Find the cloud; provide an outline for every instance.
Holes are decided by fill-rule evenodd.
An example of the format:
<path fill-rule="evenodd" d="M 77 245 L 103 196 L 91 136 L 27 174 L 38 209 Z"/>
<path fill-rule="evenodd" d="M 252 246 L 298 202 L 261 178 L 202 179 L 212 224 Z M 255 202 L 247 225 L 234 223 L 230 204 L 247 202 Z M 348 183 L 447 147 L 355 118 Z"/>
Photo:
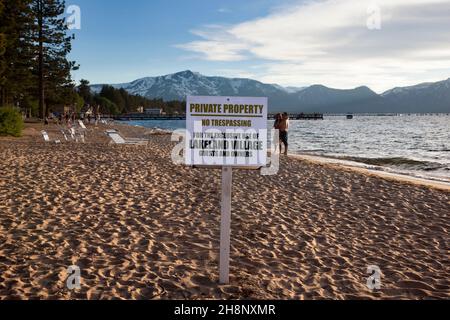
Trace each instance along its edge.
<path fill-rule="evenodd" d="M 205 26 L 191 32 L 200 39 L 177 47 L 197 53 L 199 58 L 214 61 L 264 60 L 264 74 L 260 80 L 288 85 L 295 85 L 309 83 L 320 83 L 335 87 L 353 87 L 361 85 L 368 85 L 380 92 L 393 86 L 414 84 L 423 81 L 440 80 L 436 77 L 449 78 L 450 71 L 450 0 L 379 0 L 375 1 L 333 0 L 320 1 L 302 1 L 291 3 L 286 7 L 277 10 L 266 16 L 234 25 L 223 25 Z M 379 13 L 381 30 L 370 30 L 367 26 L 368 19 L 377 19 Z"/>
<path fill-rule="evenodd" d="M 248 49 L 247 45 L 234 39 L 234 35 L 227 31 L 227 27 L 219 25 L 208 25 L 201 29 L 190 30 L 191 33 L 206 40 L 191 41 L 190 43 L 177 45 L 175 47 L 194 52 L 200 55 L 200 58 L 212 61 L 238 61 L 246 59 L 244 52 Z"/>

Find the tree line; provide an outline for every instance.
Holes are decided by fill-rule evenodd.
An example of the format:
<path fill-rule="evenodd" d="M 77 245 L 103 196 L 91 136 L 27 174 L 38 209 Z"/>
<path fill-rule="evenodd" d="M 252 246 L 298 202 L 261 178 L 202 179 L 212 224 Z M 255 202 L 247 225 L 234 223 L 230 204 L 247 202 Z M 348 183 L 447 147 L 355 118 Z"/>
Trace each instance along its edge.
<path fill-rule="evenodd" d="M 52 105 L 76 103 L 78 99 L 74 84 L 71 78 L 71 71 L 78 69 L 78 65 L 67 57 L 71 50 L 71 42 L 75 37 L 69 34 L 68 26 L 64 17 L 65 9 L 65 2 L 60 0 L 0 0 L 0 99 L 1 105 L 19 106 L 23 109 L 29 109 L 41 118 L 48 113 Z"/>
<path fill-rule="evenodd" d="M 79 95 L 86 105 L 95 107 L 99 106 L 99 112 L 112 115 L 131 113 L 137 112 L 139 107 L 162 109 L 166 114 L 185 113 L 185 102 L 177 101 L 165 101 L 161 99 L 151 99 L 137 95 L 130 94 L 123 88 L 118 89 L 108 85 L 104 85 L 98 94 L 91 91 L 90 85 L 88 80 L 82 79 L 77 89 Z"/>
<path fill-rule="evenodd" d="M 99 106 L 102 111 L 112 114 L 135 112 L 139 106 L 146 108 L 162 108 L 166 113 L 184 112 L 184 103 L 177 101 L 165 102 L 161 99 L 149 99 L 139 96 L 129 94 L 123 89 L 116 89 L 110 86 L 104 86 L 99 94 L 91 93 L 88 80 L 82 80 L 77 88 L 71 77 L 71 72 L 78 69 L 79 65 L 68 58 L 75 37 L 70 31 L 64 16 L 65 10 L 65 0 L 0 0 L 0 106 L 10 106 L 19 107 L 23 110 L 29 110 L 32 116 L 37 116 L 42 119 L 50 113 L 55 107 L 63 105 L 73 106 L 74 111 L 79 112 L 88 105 L 93 106 Z"/>

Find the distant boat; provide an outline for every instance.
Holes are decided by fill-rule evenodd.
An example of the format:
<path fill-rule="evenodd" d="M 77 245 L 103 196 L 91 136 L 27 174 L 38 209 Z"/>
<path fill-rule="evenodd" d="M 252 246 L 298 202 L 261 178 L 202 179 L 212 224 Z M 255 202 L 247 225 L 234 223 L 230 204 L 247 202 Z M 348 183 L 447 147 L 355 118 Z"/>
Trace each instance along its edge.
<path fill-rule="evenodd" d="M 349 114 L 345 117 L 349 120 L 351 120 L 355 117 L 351 114 Z"/>

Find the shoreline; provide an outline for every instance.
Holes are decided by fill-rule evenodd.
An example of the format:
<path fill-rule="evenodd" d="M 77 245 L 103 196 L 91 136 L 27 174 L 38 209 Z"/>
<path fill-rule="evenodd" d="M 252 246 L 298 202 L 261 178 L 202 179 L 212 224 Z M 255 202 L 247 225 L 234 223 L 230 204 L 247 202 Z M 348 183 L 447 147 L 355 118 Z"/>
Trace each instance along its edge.
<path fill-rule="evenodd" d="M 336 157 L 299 153 L 289 153 L 289 157 L 311 161 L 316 163 L 325 164 L 336 166 L 362 173 L 373 175 L 383 178 L 399 181 L 422 185 L 447 191 L 450 191 L 450 182 L 443 181 L 436 178 L 426 177 L 416 177 L 413 173 L 399 172 L 388 167 L 368 165 L 366 163 L 348 160 L 340 159 Z M 155 127 L 152 128 L 139 125 L 134 125 L 121 122 L 118 123 L 125 126 L 142 128 L 143 129 L 156 129 L 171 135 L 175 130 L 163 129 Z"/>
<path fill-rule="evenodd" d="M 361 162 L 344 160 L 336 158 L 303 154 L 293 154 L 291 153 L 287 156 L 309 161 L 316 163 L 328 165 L 351 170 L 362 173 L 392 180 L 422 185 L 447 191 L 450 191 L 450 183 L 442 181 L 417 177 L 412 175 L 404 174 L 393 172 L 384 171 L 385 167 L 379 166 L 380 169 L 374 169 L 370 166 Z"/>

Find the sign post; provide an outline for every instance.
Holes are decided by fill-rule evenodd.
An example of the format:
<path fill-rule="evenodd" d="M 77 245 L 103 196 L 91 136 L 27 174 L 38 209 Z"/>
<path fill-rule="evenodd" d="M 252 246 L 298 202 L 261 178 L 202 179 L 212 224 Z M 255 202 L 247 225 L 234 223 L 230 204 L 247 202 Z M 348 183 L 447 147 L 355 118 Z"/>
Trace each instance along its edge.
<path fill-rule="evenodd" d="M 221 212 L 220 244 L 220 260 L 219 264 L 220 276 L 220 284 L 229 284 L 229 271 L 230 249 L 231 213 L 232 182 L 232 167 L 222 167 L 222 189 Z"/>
<path fill-rule="evenodd" d="M 218 97 L 187 97 L 186 126 L 186 138 L 185 157 L 186 165 L 213 168 L 221 167 L 222 171 L 221 219 L 220 234 L 220 247 L 219 276 L 220 284 L 229 284 L 231 218 L 232 182 L 233 168 L 249 169 L 267 167 L 267 146 L 268 135 L 267 128 L 268 98 Z"/>

